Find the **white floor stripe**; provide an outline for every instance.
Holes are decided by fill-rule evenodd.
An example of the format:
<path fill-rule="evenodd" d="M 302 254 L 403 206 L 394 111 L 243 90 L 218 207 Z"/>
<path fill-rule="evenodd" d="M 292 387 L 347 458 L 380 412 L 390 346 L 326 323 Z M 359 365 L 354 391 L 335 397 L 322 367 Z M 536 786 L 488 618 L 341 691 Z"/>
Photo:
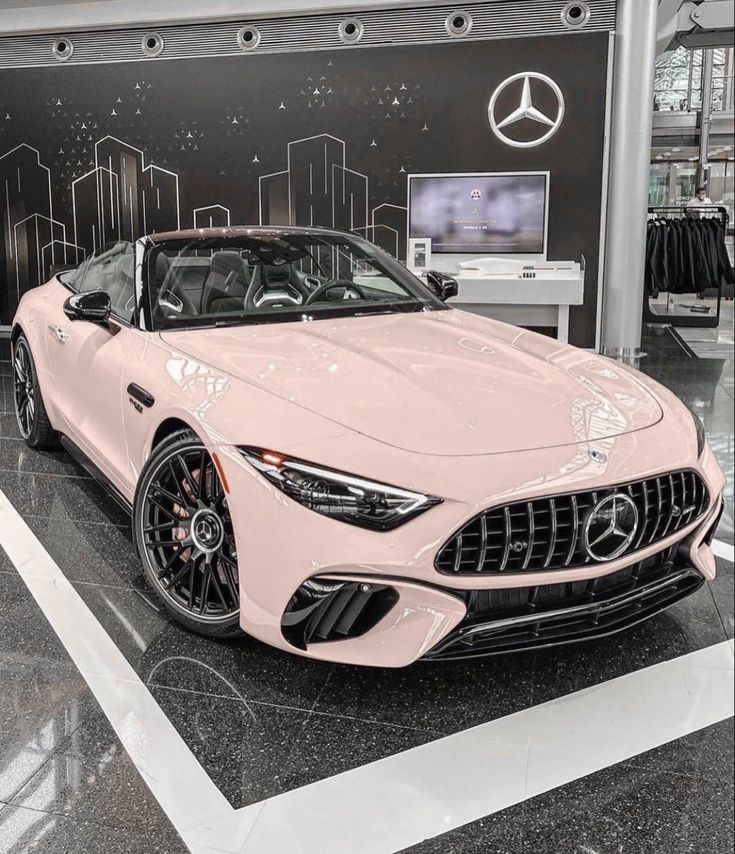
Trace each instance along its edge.
<path fill-rule="evenodd" d="M 190 849 L 197 853 L 220 851 L 254 854 L 389 854 L 565 784 L 727 718 L 733 715 L 733 646 L 725 642 L 439 740 L 239 810 L 232 809 L 190 751 L 127 661 L 6 497 L 0 491 L 0 542 L 87 682 L 146 783 Z"/>
<path fill-rule="evenodd" d="M 719 540 L 714 540 L 712 544 L 712 549 L 715 555 L 732 563 L 735 563 L 735 546 L 723 542 Z"/>

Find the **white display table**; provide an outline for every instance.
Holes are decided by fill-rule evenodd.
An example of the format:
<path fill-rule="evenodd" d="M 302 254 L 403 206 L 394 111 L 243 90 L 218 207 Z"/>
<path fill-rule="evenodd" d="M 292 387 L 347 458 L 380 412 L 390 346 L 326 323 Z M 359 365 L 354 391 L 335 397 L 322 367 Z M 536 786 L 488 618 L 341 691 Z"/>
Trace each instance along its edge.
<path fill-rule="evenodd" d="M 520 325 L 542 325 L 557 326 L 557 340 L 568 342 L 570 306 L 584 304 L 584 262 L 536 262 L 488 258 L 461 263 L 459 272 L 454 275 L 459 287 L 458 296 L 449 300 L 451 306 Z"/>

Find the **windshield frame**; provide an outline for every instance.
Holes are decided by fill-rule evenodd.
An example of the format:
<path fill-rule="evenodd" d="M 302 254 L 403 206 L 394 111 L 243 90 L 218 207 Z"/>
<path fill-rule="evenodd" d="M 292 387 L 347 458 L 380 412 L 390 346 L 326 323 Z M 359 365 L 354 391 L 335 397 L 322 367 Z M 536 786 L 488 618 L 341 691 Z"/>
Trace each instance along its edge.
<path fill-rule="evenodd" d="M 229 328 L 278 323 L 314 322 L 342 317 L 441 311 L 450 309 L 427 286 L 387 252 L 361 237 L 347 232 L 295 229 L 265 230 L 261 234 L 255 229 L 247 232 L 195 237 L 189 235 L 157 241 L 148 240 L 142 271 L 142 293 L 149 329 L 154 332 L 192 331 L 198 329 Z M 335 303 L 334 307 L 327 307 L 322 304 L 314 311 L 307 305 L 296 306 L 291 310 L 281 308 L 276 311 L 253 312 L 249 315 L 186 317 L 185 322 L 165 323 L 157 322 L 154 309 L 158 295 L 154 282 L 155 261 L 160 251 L 177 252 L 201 241 L 202 249 L 212 248 L 215 244 L 220 251 L 229 248 L 247 249 L 252 240 L 267 242 L 278 240 L 288 240 L 292 237 L 353 247 L 384 270 L 386 274 L 415 298 L 411 300 L 373 301 L 351 300 L 344 304 Z"/>

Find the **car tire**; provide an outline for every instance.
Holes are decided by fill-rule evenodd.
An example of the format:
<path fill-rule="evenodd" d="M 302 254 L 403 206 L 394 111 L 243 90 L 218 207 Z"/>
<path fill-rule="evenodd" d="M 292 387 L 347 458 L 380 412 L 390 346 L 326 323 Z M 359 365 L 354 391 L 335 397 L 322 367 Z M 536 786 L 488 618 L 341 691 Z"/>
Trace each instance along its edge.
<path fill-rule="evenodd" d="M 231 638 L 245 635 L 240 626 L 239 580 L 234 535 L 226 496 L 216 466 L 201 440 L 191 430 L 182 430 L 170 436 L 155 447 L 141 474 L 134 499 L 133 520 L 134 542 L 147 579 L 167 615 L 190 631 L 213 638 Z"/>
<path fill-rule="evenodd" d="M 59 434 L 51 425 L 45 406 L 39 385 L 37 372 L 29 343 L 25 335 L 21 333 L 16 340 L 13 347 L 13 392 L 14 406 L 18 428 L 22 437 L 28 446 L 37 450 L 53 450 L 59 447 Z"/>

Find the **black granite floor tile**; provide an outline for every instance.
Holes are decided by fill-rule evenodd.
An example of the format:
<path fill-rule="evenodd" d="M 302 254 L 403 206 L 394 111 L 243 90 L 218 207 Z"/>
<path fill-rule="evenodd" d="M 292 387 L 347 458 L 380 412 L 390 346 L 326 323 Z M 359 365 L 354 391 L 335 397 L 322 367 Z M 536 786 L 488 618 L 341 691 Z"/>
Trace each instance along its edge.
<path fill-rule="evenodd" d="M 36 451 L 30 448 L 23 442 L 0 438 L 0 471 L 13 472 L 21 474 L 41 474 L 82 478 L 90 478 L 82 468 L 75 464 L 71 457 L 63 451 L 48 452 L 44 451 Z"/>
<path fill-rule="evenodd" d="M 240 807 L 289 790 L 312 783 L 433 740 L 433 734 L 410 729 L 326 716 L 234 699 L 227 700 L 156 687 L 152 687 L 152 693 L 215 783 L 235 807 Z"/>
<path fill-rule="evenodd" d="M 22 440 L 17 424 L 15 415 L 12 413 L 0 413 L 0 438 L 5 438 L 18 440 Z"/>
<path fill-rule="evenodd" d="M 250 638 L 221 641 L 207 638 L 185 631 L 158 612 L 136 591 L 128 589 L 76 584 L 76 589 L 143 681 L 158 686 L 197 692 L 203 695 L 258 701 L 301 710 L 311 710 L 333 669 L 331 664 L 304 659 L 281 652 Z"/>
<path fill-rule="evenodd" d="M 129 525 L 129 518 L 97 483 L 90 479 L 81 478 L 58 477 L 41 474 L 20 474 L 16 472 L 0 471 L 0 488 L 24 517 L 37 516 L 56 518 L 70 518 L 82 521 L 111 523 Z"/>
<path fill-rule="evenodd" d="M 729 639 L 735 637 L 735 565 L 729 561 L 717 557 L 717 577 L 709 586 L 725 631 Z"/>
<path fill-rule="evenodd" d="M 484 818 L 472 823 L 419 843 L 404 850 L 404 854 L 533 854 L 523 847 L 523 839 L 522 828 L 512 821 L 508 821 L 504 813 L 499 813 Z"/>
<path fill-rule="evenodd" d="M 75 820 L 67 816 L 15 806 L 0 807 L 0 854 L 32 854 L 39 851 L 48 854 L 121 854 L 184 854 L 188 849 L 172 829 L 160 835 L 155 835 L 149 832 L 132 832 L 127 828 L 113 828 L 90 821 Z"/>
<path fill-rule="evenodd" d="M 438 663 L 418 663 L 400 670 L 340 666 L 336 668 L 316 706 L 318 711 L 428 730 L 446 734 L 459 731 L 522 709 L 532 704 L 533 686 L 524 656 L 511 656 L 464 662 Z"/>
<path fill-rule="evenodd" d="M 0 656 L 0 763 L 0 801 L 9 801 L 37 773 L 45 766 L 53 754 L 65 745 L 80 720 L 97 704 L 82 678 L 71 664 L 28 662 L 4 656 Z"/>
<path fill-rule="evenodd" d="M 735 725 L 732 718 L 719 724 L 692 733 L 676 741 L 635 757 L 628 761 L 629 765 L 671 774 L 677 774 L 692 780 L 702 779 L 717 783 L 733 778 L 733 754 L 735 750 Z"/>
<path fill-rule="evenodd" d="M 0 573 L 9 573 L 15 575 L 17 571 L 7 555 L 0 545 Z"/>
<path fill-rule="evenodd" d="M 0 711 L 0 801 L 8 799 L 42 766 L 53 752 L 69 735 L 83 713 L 93 705 L 92 695 L 18 574 L 4 573 L 0 575 Z"/>
<path fill-rule="evenodd" d="M 615 854 L 628 851 L 644 854 L 726 854 L 732 850 L 733 802 L 733 783 L 731 774 L 716 781 L 658 770 L 655 764 L 643 768 L 639 758 L 639 764 L 621 764 L 543 795 L 505 813 L 508 822 L 522 822 L 523 850 L 537 854 L 561 854 L 593 851 L 597 854 Z M 655 762 L 661 763 L 661 753 Z"/>
<path fill-rule="evenodd" d="M 116 740 L 105 750 L 86 753 L 57 751 L 48 760 L 11 800 L 11 805 L 58 814 L 112 828 L 123 828 L 133 832 L 163 836 L 172 832 L 170 823 L 121 745 Z"/>
<path fill-rule="evenodd" d="M 0 654 L 0 662 L 21 662 L 30 666 L 42 666 L 51 663 L 64 663 L 68 661 L 67 653 L 48 623 L 23 581 L 17 573 L 7 572 L 0 574 Z"/>
<path fill-rule="evenodd" d="M 52 517 L 29 517 L 26 522 L 69 581 L 146 589 L 142 573 L 142 568 L 133 544 L 130 527 L 126 526 L 76 520 L 58 512 Z"/>

